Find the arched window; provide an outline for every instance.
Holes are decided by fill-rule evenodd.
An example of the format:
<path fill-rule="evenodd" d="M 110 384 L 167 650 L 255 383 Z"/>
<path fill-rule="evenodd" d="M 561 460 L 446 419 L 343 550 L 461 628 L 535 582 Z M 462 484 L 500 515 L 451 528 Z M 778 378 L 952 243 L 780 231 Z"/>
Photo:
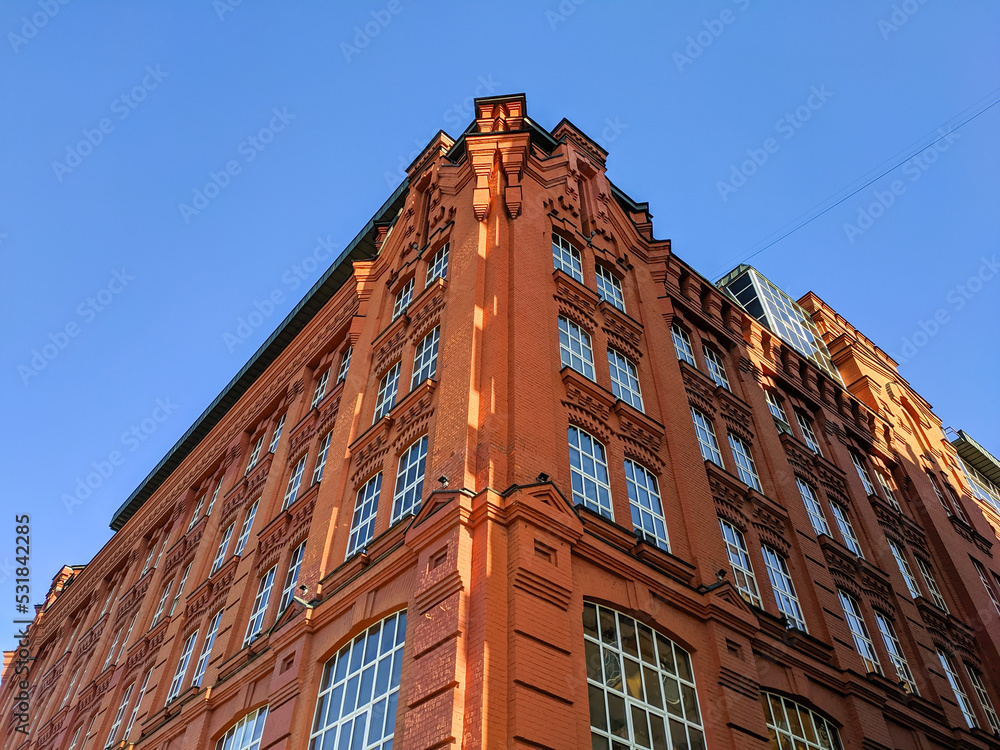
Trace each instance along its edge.
<path fill-rule="evenodd" d="M 774 694 L 762 692 L 762 701 L 772 748 L 776 750 L 793 747 L 799 750 L 843 750 L 837 729 L 823 717 L 807 708 L 788 699 Z"/>
<path fill-rule="evenodd" d="M 635 748 L 664 748 L 683 747 L 692 750 L 705 750 L 706 746 L 690 657 L 686 651 L 650 628 L 628 616 L 604 606 L 584 603 L 584 627 L 592 742 L 592 747 L 607 750 L 631 750 Z"/>
<path fill-rule="evenodd" d="M 258 750 L 261 743 L 261 737 L 268 710 L 266 706 L 248 714 L 235 725 L 217 742 L 216 750 Z"/>

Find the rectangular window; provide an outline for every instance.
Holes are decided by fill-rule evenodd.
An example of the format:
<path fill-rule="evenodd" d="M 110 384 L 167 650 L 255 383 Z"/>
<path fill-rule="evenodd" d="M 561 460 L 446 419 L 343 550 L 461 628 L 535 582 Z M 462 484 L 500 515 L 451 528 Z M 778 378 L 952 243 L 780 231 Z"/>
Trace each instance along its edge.
<path fill-rule="evenodd" d="M 348 558 L 366 546 L 373 536 L 379 497 L 381 489 L 382 474 L 380 472 L 373 477 L 358 491 L 355 506 L 346 557 Z"/>
<path fill-rule="evenodd" d="M 253 448 L 245 470 L 245 475 L 249 474 L 256 464 L 260 454 L 264 440 L 264 434 L 261 434 L 256 441 Z"/>
<path fill-rule="evenodd" d="M 966 722 L 970 729 L 978 728 L 978 723 L 975 716 L 973 708 L 961 683 L 949 656 L 940 650 L 937 652 L 942 666 L 946 674 L 946 677 L 954 693 L 961 711 Z"/>
<path fill-rule="evenodd" d="M 796 419 L 802 433 L 804 441 L 809 449 L 818 455 L 822 456 L 823 454 L 812 425 L 812 420 L 796 410 Z"/>
<path fill-rule="evenodd" d="M 758 608 L 762 606 L 759 592 L 745 540 L 741 532 L 726 520 L 720 519 L 722 532 L 733 574 L 736 587 L 739 592 L 747 602 Z"/>
<path fill-rule="evenodd" d="M 210 622 L 208 632 L 200 654 L 192 680 L 192 686 L 199 687 L 206 671 L 208 663 L 224 610 L 219 610 Z"/>
<path fill-rule="evenodd" d="M 998 589 L 994 588 L 994 581 L 991 581 L 982 565 L 975 559 L 971 560 L 976 568 L 981 581 L 999 615 L 1000 613 L 1000 595 L 998 595 Z"/>
<path fill-rule="evenodd" d="M 291 604 L 297 583 L 305 548 L 306 542 L 305 540 L 296 547 L 291 556 L 281 597 L 279 601 L 279 605 L 278 612 L 282 612 Z"/>
<path fill-rule="evenodd" d="M 226 553 L 234 528 L 235 524 L 231 524 L 225 531 L 218 547 L 217 552 L 210 570 L 210 576 L 217 572 L 226 558 Z"/>
<path fill-rule="evenodd" d="M 860 456 L 853 451 L 850 451 L 853 463 L 861 480 L 867 495 L 870 496 L 877 494 L 870 478 L 870 476 Z"/>
<path fill-rule="evenodd" d="M 625 311 L 624 299 L 621 281 L 617 276 L 601 264 L 596 264 L 596 269 L 597 288 L 599 297 L 624 313 Z"/>
<path fill-rule="evenodd" d="M 779 431 L 791 434 L 790 426 L 788 422 L 787 417 L 780 399 L 770 390 L 765 390 L 766 399 L 770 413 L 778 425 Z"/>
<path fill-rule="evenodd" d="M 254 502 L 248 511 L 246 516 L 239 536 L 233 554 L 237 556 L 241 554 L 248 540 L 251 528 L 255 518 L 255 514 L 258 506 L 259 500 Z"/>
<path fill-rule="evenodd" d="M 722 458 L 712 423 L 700 412 L 693 408 L 691 410 L 693 422 L 695 427 L 700 450 L 703 460 L 712 462 L 721 467 L 723 466 Z"/>
<path fill-rule="evenodd" d="M 796 478 L 797 485 L 812 526 L 817 535 L 824 534 L 830 537 L 830 531 L 824 514 L 814 490 L 809 484 L 798 478 Z"/>
<path fill-rule="evenodd" d="M 1000 718 L 994 708 L 986 689 L 983 679 L 977 670 L 966 663 L 966 669 L 971 683 L 975 691 L 986 716 L 992 732 L 996 735 L 1000 735 Z"/>
<path fill-rule="evenodd" d="M 657 481 L 654 475 L 639 464 L 626 458 L 624 462 L 627 488 L 634 531 L 648 542 L 669 552 L 670 548 Z"/>
<path fill-rule="evenodd" d="M 870 638 L 859 606 L 856 600 L 848 594 L 838 590 L 838 595 L 857 650 L 862 659 L 867 672 L 882 674 L 882 672 L 873 643 Z"/>
<path fill-rule="evenodd" d="M 394 523 L 406 515 L 418 513 L 421 503 L 428 444 L 428 437 L 424 435 L 410 446 L 399 459 L 396 481 L 392 517 L 390 523 Z"/>
<path fill-rule="evenodd" d="M 590 335 L 574 323 L 563 316 L 559 316 L 558 321 L 561 362 L 562 366 L 572 368 L 592 380 L 594 379 L 594 364 Z"/>
<path fill-rule="evenodd" d="M 381 379 L 377 395 L 376 405 L 374 414 L 373 423 L 377 422 L 390 411 L 394 404 L 397 391 L 400 372 L 400 365 L 398 362 L 390 368 Z"/>
<path fill-rule="evenodd" d="M 151 629 L 157 625 L 165 608 L 166 604 L 173 582 L 172 578 L 165 586 L 160 599 L 151 623 L 150 628 Z"/>
<path fill-rule="evenodd" d="M 190 531 L 200 518 L 200 514 L 206 498 L 206 495 L 203 494 L 196 504 L 186 531 Z"/>
<path fill-rule="evenodd" d="M 434 255 L 429 265 L 426 278 L 425 287 L 429 285 L 438 278 L 447 279 L 447 273 L 449 257 L 449 244 L 445 243 Z"/>
<path fill-rule="evenodd" d="M 426 335 L 416 347 L 411 384 L 411 390 L 428 379 L 433 379 L 436 375 L 439 341 L 439 327 L 435 327 L 431 332 Z"/>
<path fill-rule="evenodd" d="M 221 476 L 213 493 L 212 498 L 206 511 L 206 516 L 211 514 L 215 504 L 223 482 L 223 478 Z"/>
<path fill-rule="evenodd" d="M 118 731 L 120 727 L 131 696 L 132 691 L 134 687 L 134 682 L 127 687 L 123 694 L 121 702 L 116 714 L 105 745 L 105 749 L 113 747 L 117 738 Z"/>
<path fill-rule="evenodd" d="M 612 390 L 615 396 L 638 410 L 643 412 L 643 403 L 635 365 L 628 359 L 617 351 L 609 348 L 607 353 L 612 384 Z"/>
<path fill-rule="evenodd" d="M 353 347 L 349 346 L 343 353 L 338 373 L 337 383 L 343 382 L 346 378 L 349 370 L 352 355 Z"/>
<path fill-rule="evenodd" d="M 274 429 L 268 449 L 270 453 L 274 453 L 278 445 L 285 421 L 286 415 L 283 414 L 280 418 Z"/>
<path fill-rule="evenodd" d="M 707 346 L 703 346 L 703 351 L 710 378 L 719 386 L 731 391 L 730 385 L 722 357 L 713 349 Z"/>
<path fill-rule="evenodd" d="M 911 671 L 907 662 L 900 643 L 894 631 L 891 621 L 881 612 L 875 611 L 875 618 L 885 646 L 892 662 L 898 679 L 906 692 L 912 694 L 919 694 Z"/>
<path fill-rule="evenodd" d="M 572 494 L 574 503 L 582 505 L 593 511 L 613 520 L 613 513 L 608 469 L 604 446 L 591 435 L 570 424 L 568 431 L 568 439 L 570 459 Z"/>
<path fill-rule="evenodd" d="M 553 232 L 552 239 L 553 260 L 555 269 L 563 271 L 579 282 L 583 284 L 582 262 L 580 252 L 567 240 Z"/>
<path fill-rule="evenodd" d="M 328 382 L 330 375 L 330 368 L 327 368 L 320 377 L 316 385 L 311 403 L 311 408 L 316 408 L 325 396 Z"/>
<path fill-rule="evenodd" d="M 846 546 L 858 557 L 863 559 L 864 557 L 861 547 L 850 520 L 847 509 L 838 503 L 832 502 L 831 508 L 837 525 Z"/>
<path fill-rule="evenodd" d="M 153 666 L 147 672 L 142 684 L 141 688 L 138 694 L 122 738 L 127 741 L 132 728 L 135 722 L 151 677 Z"/>
<path fill-rule="evenodd" d="M 191 656 L 198 632 L 196 629 L 187 639 L 184 644 L 181 655 L 176 668 L 175 673 L 168 692 L 166 700 L 168 704 L 175 699 L 180 693 L 183 681 Z"/>
<path fill-rule="evenodd" d="M 244 648 L 261 633 L 269 599 L 275 576 L 276 566 L 273 566 L 261 577 L 243 643 Z"/>
<path fill-rule="evenodd" d="M 73 676 L 65 694 L 64 698 L 62 702 L 64 705 L 70 703 L 72 696 L 74 687 L 81 671 L 83 668 L 81 665 L 76 671 Z"/>
<path fill-rule="evenodd" d="M 318 457 L 312 478 L 312 484 L 318 483 L 322 480 L 332 435 L 332 430 L 324 438 L 320 445 Z"/>
<path fill-rule="evenodd" d="M 179 586 L 168 613 L 168 617 L 172 617 L 180 600 L 189 574 L 193 563 L 188 563 L 180 582 Z"/>
<path fill-rule="evenodd" d="M 408 307 L 412 300 L 414 285 L 414 281 L 411 277 L 403 286 L 396 295 L 392 315 L 392 321 L 396 320 Z"/>
<path fill-rule="evenodd" d="M 779 611 L 785 616 L 788 626 L 807 632 L 806 624 L 795 591 L 794 586 L 783 557 L 774 550 L 766 545 L 762 545 L 762 553 L 769 578 Z"/>
<path fill-rule="evenodd" d="M 122 626 L 116 632 L 106 659 L 102 667 L 102 672 L 108 668 L 112 664 L 113 658 L 115 655 L 116 649 L 124 627 Z M 160 607 L 162 611 L 163 601 L 161 598 Z M 168 583 L 167 592 L 169 589 L 169 585 Z"/>
<path fill-rule="evenodd" d="M 282 510 L 286 510 L 297 498 L 300 487 L 306 461 L 308 454 L 302 456 L 296 464 L 287 484 L 282 507 Z"/>
<path fill-rule="evenodd" d="M 918 598 L 921 594 L 916 579 L 912 573 L 902 549 L 893 541 L 887 539 L 890 549 L 903 577 L 907 588 L 912 598 Z"/>
<path fill-rule="evenodd" d="M 678 360 L 682 360 L 693 366 L 696 366 L 690 339 L 687 331 L 676 324 L 671 325 L 671 333 L 676 355 Z"/>
<path fill-rule="evenodd" d="M 728 437 L 732 452 L 736 462 L 739 478 L 746 484 L 759 492 L 761 487 L 755 465 L 750 448 L 744 441 L 730 433 Z"/>
<path fill-rule="evenodd" d="M 889 478 L 881 471 L 876 470 L 876 476 L 880 485 L 881 485 L 886 499 L 891 506 L 897 511 L 901 512 L 901 508 L 895 496 L 893 488 Z"/>
<path fill-rule="evenodd" d="M 916 557 L 917 565 L 921 572 L 926 586 L 931 596 L 931 598 L 937 606 L 946 612 L 949 612 L 948 608 L 941 592 L 937 585 L 929 564 L 925 562 L 922 558 Z"/>

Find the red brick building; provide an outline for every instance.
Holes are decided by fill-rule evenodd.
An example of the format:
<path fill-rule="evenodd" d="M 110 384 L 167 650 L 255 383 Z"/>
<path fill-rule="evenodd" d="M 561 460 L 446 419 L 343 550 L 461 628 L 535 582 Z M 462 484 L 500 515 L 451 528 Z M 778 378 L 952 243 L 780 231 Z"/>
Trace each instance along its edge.
<path fill-rule="evenodd" d="M 983 749 L 1000 747 L 1000 610 L 986 585 L 999 573 L 992 530 L 971 500 L 969 487 L 938 419 L 887 356 L 814 294 L 792 303 L 746 267 L 713 285 L 654 238 L 650 212 L 606 179 L 604 150 L 565 120 L 549 133 L 527 117 L 523 95 L 477 100 L 475 123 L 456 141 L 441 132 L 413 164 L 406 179 L 315 287 L 114 516 L 115 537 L 83 568 L 65 568 L 29 631 L 35 652 L 28 737 L 10 731 L 17 695 L 9 670 L 0 693 L 7 749 L 370 748 L 718 748 Z"/>

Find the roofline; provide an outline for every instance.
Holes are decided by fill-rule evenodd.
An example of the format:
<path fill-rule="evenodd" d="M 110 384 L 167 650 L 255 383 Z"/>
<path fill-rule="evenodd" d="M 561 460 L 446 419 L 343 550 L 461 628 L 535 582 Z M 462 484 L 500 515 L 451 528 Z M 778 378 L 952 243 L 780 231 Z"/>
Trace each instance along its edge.
<path fill-rule="evenodd" d="M 113 515 L 110 526 L 114 531 L 120 530 L 124 525 L 192 452 L 216 425 L 221 421 L 275 360 L 282 354 L 295 338 L 344 284 L 352 274 L 354 261 L 373 258 L 376 254 L 372 234 L 376 222 L 382 220 L 402 199 L 410 185 L 407 176 L 322 276 L 241 369 Z"/>
<path fill-rule="evenodd" d="M 1000 461 L 962 430 L 957 430 L 958 438 L 951 442 L 961 458 L 992 482 L 995 486 L 1000 487 Z"/>

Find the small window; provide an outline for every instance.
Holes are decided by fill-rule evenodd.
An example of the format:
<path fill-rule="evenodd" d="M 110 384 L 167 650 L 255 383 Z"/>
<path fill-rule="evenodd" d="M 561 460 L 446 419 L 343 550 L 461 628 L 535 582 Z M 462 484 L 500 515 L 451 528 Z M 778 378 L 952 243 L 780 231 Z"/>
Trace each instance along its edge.
<path fill-rule="evenodd" d="M 217 743 L 216 750 L 259 750 L 261 742 L 261 737 L 267 713 L 266 706 L 250 713 L 227 732 Z"/>
<path fill-rule="evenodd" d="M 868 472 L 860 456 L 853 451 L 850 451 L 852 461 L 861 480 L 867 495 L 870 496 L 876 495 L 875 489 Z"/>
<path fill-rule="evenodd" d="M 918 598 L 921 594 L 916 579 L 913 574 L 902 550 L 896 543 L 891 540 L 887 540 L 893 556 L 896 561 L 908 590 L 912 598 Z"/>
<path fill-rule="evenodd" d="M 761 601 L 758 588 L 744 537 L 740 531 L 726 520 L 720 519 L 722 532 L 733 574 L 736 587 L 742 597 L 749 603 L 757 607 L 761 607 Z"/>
<path fill-rule="evenodd" d="M 687 331 L 676 324 L 671 325 L 671 332 L 677 358 L 684 361 L 693 366 L 696 366 L 690 339 Z"/>
<path fill-rule="evenodd" d="M 592 380 L 594 379 L 594 362 L 590 336 L 579 326 L 563 316 L 559 316 L 558 321 L 561 362 L 562 366 L 572 368 Z"/>
<path fill-rule="evenodd" d="M 249 474 L 256 464 L 259 457 L 264 440 L 264 436 L 262 433 L 255 443 L 245 470 L 245 475 Z"/>
<path fill-rule="evenodd" d="M 219 610 L 210 622 L 208 632 L 199 657 L 191 684 L 195 687 L 199 687 L 206 671 L 216 636 L 221 622 L 221 618 L 224 610 Z"/>
<path fill-rule="evenodd" d="M 830 531 L 821 506 L 813 488 L 809 484 L 798 478 L 796 478 L 797 485 L 812 526 L 817 535 L 824 534 L 830 537 Z"/>
<path fill-rule="evenodd" d="M 283 414 L 276 425 L 273 432 L 269 447 L 269 452 L 274 453 L 278 445 L 285 421 L 286 415 Z"/>
<path fill-rule="evenodd" d="M 901 508 L 895 496 L 893 487 L 890 479 L 887 475 L 880 471 L 876 470 L 876 476 L 880 485 L 881 485 L 886 499 L 895 510 L 901 512 Z"/>
<path fill-rule="evenodd" d="M 391 523 L 394 523 L 406 515 L 418 513 L 421 503 L 428 444 L 428 437 L 424 435 L 410 446 L 399 459 Z"/>
<path fill-rule="evenodd" d="M 187 565 L 183 574 L 175 596 L 168 613 L 168 617 L 172 617 L 180 600 L 193 563 L 193 562 Z M 128 637 L 126 635 L 126 643 Z"/>
<path fill-rule="evenodd" d="M 818 455 L 823 455 L 821 448 L 813 428 L 811 419 L 800 412 L 796 411 L 796 419 L 802 433 L 804 441 L 809 449 Z"/>
<path fill-rule="evenodd" d="M 397 392 L 400 370 L 400 365 L 397 361 L 383 376 L 380 382 L 377 397 L 373 421 L 373 424 L 378 421 L 389 412 L 394 404 Z"/>
<path fill-rule="evenodd" d="M 168 704 L 172 701 L 177 698 L 180 693 L 184 677 L 189 664 L 198 632 L 196 629 L 185 641 L 167 696 L 166 701 Z"/>
<path fill-rule="evenodd" d="M 691 412 L 701 453 L 703 460 L 712 462 L 721 467 L 723 466 L 722 458 L 712 423 L 700 412 L 692 407 Z"/>
<path fill-rule="evenodd" d="M 248 624 L 243 646 L 244 648 L 262 633 L 263 624 L 276 571 L 276 566 L 273 566 L 261 577 Z"/>
<path fill-rule="evenodd" d="M 350 557 L 366 546 L 373 536 L 382 478 L 381 471 L 373 477 L 358 491 L 355 506 L 346 557 Z"/>
<path fill-rule="evenodd" d="M 612 384 L 612 390 L 615 396 L 638 410 L 643 412 L 643 405 L 636 367 L 631 361 L 614 349 L 608 349 L 607 353 Z"/>
<path fill-rule="evenodd" d="M 970 665 L 966 664 L 966 669 L 971 683 L 975 691 L 986 716 L 992 732 L 996 735 L 1000 735 L 1000 718 L 994 708 L 987 691 L 982 677 L 978 671 Z"/>
<path fill-rule="evenodd" d="M 150 630 L 158 624 L 165 609 L 166 603 L 173 584 L 173 578 L 165 585 L 156 610 L 150 625 Z M 116 635 L 115 641 L 117 642 L 118 635 Z M 111 654 L 109 654 L 109 662 L 110 660 Z M 107 666 L 108 662 L 106 662 L 105 667 Z M 112 653 L 114 649 L 112 646 Z"/>
<path fill-rule="evenodd" d="M 967 724 L 970 729 L 978 728 L 978 723 L 971 703 L 960 681 L 959 677 L 949 656 L 943 652 L 939 650 L 938 654 L 940 662 L 945 672 L 946 676 L 956 698 L 960 709 Z"/>
<path fill-rule="evenodd" d="M 780 399 L 772 390 L 766 390 L 765 395 L 769 410 L 776 422 L 780 422 L 779 430 L 790 433 L 789 425 L 786 414 Z"/>
<path fill-rule="evenodd" d="M 414 281 L 411 277 L 403 286 L 396 295 L 392 315 L 392 320 L 396 320 L 408 307 L 412 300 L 414 285 Z"/>
<path fill-rule="evenodd" d="M 411 384 L 411 391 L 426 380 L 435 378 L 438 355 L 440 327 L 436 327 L 426 335 L 416 347 Z"/>
<path fill-rule="evenodd" d="M 120 727 L 131 696 L 132 691 L 134 687 L 134 682 L 127 687 L 124 693 L 110 730 L 108 738 L 104 748 L 110 748 L 116 743 L 118 731 Z"/>
<path fill-rule="evenodd" d="M 906 692 L 914 695 L 919 694 L 913 676 L 891 622 L 888 617 L 876 610 L 875 618 L 885 646 L 900 683 Z"/>
<path fill-rule="evenodd" d="M 425 287 L 429 285 L 438 278 L 447 279 L 447 273 L 449 257 L 449 244 L 447 243 L 436 252 L 429 264 L 426 278 Z"/>
<path fill-rule="evenodd" d="M 861 657 L 867 672 L 872 673 L 882 674 L 882 670 L 872 641 L 869 635 L 859 604 L 853 597 L 846 593 L 838 590 L 838 594 L 848 626 L 852 634 L 856 649 Z"/>
<path fill-rule="evenodd" d="M 307 455 L 303 455 L 296 464 L 287 484 L 286 491 L 283 502 L 282 510 L 286 510 L 297 498 L 303 476 Z"/>
<path fill-rule="evenodd" d="M 621 311 L 625 312 L 624 298 L 621 280 L 604 266 L 600 264 L 596 264 L 596 270 L 597 286 L 599 297 Z"/>
<path fill-rule="evenodd" d="M 930 565 L 921 558 L 916 558 L 917 565 L 921 572 L 926 586 L 931 596 L 931 598 L 938 607 L 946 612 L 949 612 L 947 605 L 933 575 Z"/>
<path fill-rule="evenodd" d="M 757 472 L 750 448 L 744 441 L 730 433 L 728 438 L 737 467 L 739 478 L 746 484 L 759 492 L 761 488 Z"/>
<path fill-rule="evenodd" d="M 657 481 L 654 475 L 636 462 L 626 459 L 624 463 L 627 487 L 634 530 L 642 539 L 669 552 L 670 548 Z"/>
<path fill-rule="evenodd" d="M 784 558 L 774 550 L 766 545 L 762 545 L 762 554 L 779 611 L 785 616 L 788 626 L 807 632 L 806 625 L 791 577 L 788 571 Z"/>
<path fill-rule="evenodd" d="M 190 531 L 200 518 L 200 514 L 206 498 L 206 495 L 203 494 L 196 504 L 186 531 Z"/>
<path fill-rule="evenodd" d="M 703 346 L 703 350 L 710 378 L 719 386 L 731 391 L 730 385 L 722 357 L 713 349 L 707 346 Z"/>
<path fill-rule="evenodd" d="M 349 370 L 352 355 L 353 347 L 349 346 L 345 351 L 342 356 L 338 374 L 337 383 L 343 382 L 346 378 Z"/>
<path fill-rule="evenodd" d="M 312 478 L 312 484 L 318 483 L 322 480 L 330 444 L 332 437 L 332 430 L 324 438 L 320 445 L 318 457 Z"/>
<path fill-rule="evenodd" d="M 555 269 L 561 270 L 583 284 L 582 262 L 580 252 L 567 240 L 557 234 L 553 233 L 552 238 L 553 259 Z"/>
<path fill-rule="evenodd" d="M 235 524 L 230 524 L 225 531 L 218 547 L 217 552 L 210 571 L 210 576 L 217 572 L 225 560 L 229 542 L 233 533 Z"/>
<path fill-rule="evenodd" d="M 325 396 L 328 382 L 330 375 L 330 370 L 328 367 L 320 377 L 316 385 L 311 403 L 311 408 L 316 408 Z"/>
<path fill-rule="evenodd" d="M 613 513 L 608 469 L 604 446 L 590 434 L 570 424 L 568 434 L 573 502 L 613 520 Z"/>
<path fill-rule="evenodd" d="M 996 582 L 991 580 L 988 576 L 986 571 L 978 561 L 973 559 L 972 561 L 976 569 L 981 581 L 999 615 L 1000 613 L 1000 589 L 996 587 Z"/>
<path fill-rule="evenodd" d="M 130 717 L 123 734 L 122 739 L 127 741 L 138 714 L 140 708 L 147 689 L 148 685 L 154 667 L 150 667 L 146 674 L 132 710 Z"/>
<path fill-rule="evenodd" d="M 859 542 L 850 520 L 847 509 L 834 501 L 831 506 L 835 521 L 847 547 L 858 557 L 863 559 L 864 556 Z"/>
<path fill-rule="evenodd" d="M 206 511 L 206 515 L 211 515 L 213 509 L 222 486 L 223 480 L 224 477 L 220 477 Z"/>
<path fill-rule="evenodd" d="M 254 520 L 259 501 L 254 502 L 248 511 L 246 516 L 235 548 L 233 554 L 237 556 L 241 554 L 248 540 L 249 536 Z"/>
<path fill-rule="evenodd" d="M 297 584 L 303 558 L 306 541 L 302 541 L 293 551 L 290 559 L 281 597 L 279 601 L 279 605 L 278 612 L 282 612 L 291 604 Z"/>

